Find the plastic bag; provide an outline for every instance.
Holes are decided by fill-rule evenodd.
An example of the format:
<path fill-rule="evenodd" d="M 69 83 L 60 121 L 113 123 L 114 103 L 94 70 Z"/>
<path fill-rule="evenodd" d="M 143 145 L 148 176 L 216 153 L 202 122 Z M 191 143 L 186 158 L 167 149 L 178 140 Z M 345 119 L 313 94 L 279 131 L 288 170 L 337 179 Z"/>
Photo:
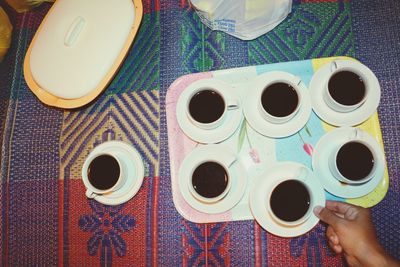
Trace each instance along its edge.
<path fill-rule="evenodd" d="M 284 20 L 291 11 L 292 4 L 292 0 L 191 0 L 191 3 L 203 23 L 213 30 L 218 30 L 223 31 L 238 38 L 245 40 L 249 40 L 254 39 L 271 30 Z"/>
<path fill-rule="evenodd" d="M 10 46 L 12 31 L 12 26 L 7 15 L 3 9 L 4 8 L 0 7 L 0 62 L 2 61 L 7 51 Z"/>
<path fill-rule="evenodd" d="M 38 6 L 44 2 L 53 2 L 56 0 L 6 0 L 7 3 L 14 9 L 18 12 L 20 13 L 28 11 Z"/>

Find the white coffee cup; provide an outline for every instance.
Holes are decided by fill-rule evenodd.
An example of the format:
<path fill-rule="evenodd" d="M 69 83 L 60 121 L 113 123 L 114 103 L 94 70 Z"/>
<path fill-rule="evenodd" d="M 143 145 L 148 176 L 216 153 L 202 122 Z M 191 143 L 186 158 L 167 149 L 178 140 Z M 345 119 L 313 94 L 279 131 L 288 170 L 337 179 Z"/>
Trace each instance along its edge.
<path fill-rule="evenodd" d="M 329 169 L 332 175 L 339 181 L 348 184 L 362 184 L 367 182 L 373 178 L 376 172 L 379 163 L 378 161 L 379 157 L 378 154 L 379 152 L 375 150 L 373 146 L 363 139 L 364 132 L 360 129 L 354 128 L 354 132 L 352 132 L 347 140 L 336 147 L 331 153 L 329 159 Z M 355 180 L 344 176 L 340 171 L 337 165 L 337 157 L 339 152 L 343 146 L 353 142 L 360 143 L 366 147 L 371 152 L 373 159 L 373 166 L 371 170 L 368 175 L 361 179 Z"/>
<path fill-rule="evenodd" d="M 127 167 L 122 155 L 118 152 L 107 151 L 105 152 L 91 153 L 85 161 L 82 168 L 82 176 L 83 182 L 87 190 L 85 194 L 89 198 L 94 198 L 98 195 L 106 195 L 116 191 L 120 189 L 125 183 L 127 179 Z M 90 165 L 92 162 L 102 156 L 111 156 L 118 163 L 119 171 L 119 175 L 116 182 L 110 187 L 106 189 L 100 189 L 96 187 L 96 185 L 91 182 L 89 176 L 90 168 L 95 167 Z M 94 176 L 91 180 L 96 179 Z"/>
<path fill-rule="evenodd" d="M 227 116 L 228 111 L 238 109 L 240 104 L 238 98 L 230 98 L 226 96 L 226 92 L 233 89 L 229 85 L 221 81 L 214 79 L 204 79 L 196 82 L 190 85 L 186 90 L 190 90 L 191 93 L 187 100 L 186 107 L 186 114 L 188 118 L 191 123 L 199 128 L 207 130 L 215 129 L 223 124 Z M 194 96 L 204 91 L 212 91 L 219 95 L 223 101 L 223 111 L 219 117 L 219 118 L 213 121 L 205 123 L 197 120 L 193 117 L 190 111 L 189 106 L 191 101 Z M 207 104 L 204 107 L 205 111 L 207 108 Z"/>
<path fill-rule="evenodd" d="M 293 227 L 301 224 L 308 220 L 312 214 L 312 210 L 314 205 L 314 199 L 311 188 L 306 182 L 309 173 L 308 168 L 302 167 L 298 169 L 298 173 L 293 176 L 295 177 L 284 177 L 280 179 L 275 180 L 268 189 L 266 195 L 265 204 L 266 202 L 266 208 L 268 212 L 274 221 L 279 224 L 288 227 Z M 300 218 L 294 221 L 287 221 L 280 218 L 273 212 L 270 201 L 272 195 L 275 189 L 281 184 L 287 181 L 295 181 L 301 183 L 307 191 L 309 198 L 309 203 L 308 208 L 304 215 Z"/>
<path fill-rule="evenodd" d="M 291 120 L 300 111 L 302 99 L 299 87 L 302 81 L 301 78 L 298 77 L 286 72 L 276 71 L 272 71 L 261 75 L 256 79 L 255 84 L 256 87 L 259 91 L 258 110 L 262 118 L 269 122 L 276 124 L 282 124 Z M 288 85 L 292 87 L 297 95 L 297 102 L 296 106 L 291 113 L 285 116 L 275 116 L 267 112 L 263 106 L 262 101 L 262 96 L 265 90 L 268 90 L 268 87 L 278 83 L 283 83 Z M 282 105 L 284 105 L 284 99 L 278 100 L 276 101 L 282 101 Z"/>
<path fill-rule="evenodd" d="M 352 60 L 335 60 L 327 64 L 330 64 L 330 73 L 326 83 L 324 87 L 323 98 L 324 102 L 332 109 L 338 112 L 344 113 L 353 111 L 360 107 L 363 103 L 364 104 L 371 89 L 371 82 L 366 72 L 372 72 L 364 65 L 356 61 Z M 364 96 L 355 104 L 351 105 L 347 105 L 337 102 L 332 96 L 329 91 L 329 82 L 334 75 L 338 73 L 345 71 L 351 72 L 359 76 L 364 83 L 365 89 Z"/>
<path fill-rule="evenodd" d="M 231 157 L 225 156 L 221 154 L 221 156 L 218 160 L 214 159 L 211 160 L 205 159 L 196 163 L 192 168 L 190 172 L 190 176 L 188 178 L 188 188 L 193 197 L 199 201 L 203 203 L 210 204 L 216 203 L 222 200 L 228 194 L 231 189 L 232 181 L 232 174 L 230 168 L 234 163 L 236 161 L 236 157 Z M 219 165 L 224 169 L 226 174 L 227 182 L 225 189 L 218 196 L 212 197 L 206 197 L 199 194 L 196 190 L 193 184 L 193 176 L 196 169 L 204 163 L 215 163 Z"/>

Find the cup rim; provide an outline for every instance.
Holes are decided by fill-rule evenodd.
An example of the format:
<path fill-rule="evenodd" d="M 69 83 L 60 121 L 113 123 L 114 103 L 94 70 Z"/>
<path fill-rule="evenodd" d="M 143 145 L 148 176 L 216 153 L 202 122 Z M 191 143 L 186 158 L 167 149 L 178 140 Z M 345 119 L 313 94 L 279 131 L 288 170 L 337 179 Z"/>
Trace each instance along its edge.
<path fill-rule="evenodd" d="M 86 158 L 82 168 L 82 179 L 86 189 L 93 193 L 98 195 L 102 195 L 115 191 L 115 189 L 119 186 L 121 179 L 123 175 L 123 166 L 119 158 L 115 156 L 115 155 L 109 152 L 102 152 L 104 151 L 97 153 Z M 117 161 L 120 171 L 119 176 L 116 183 L 111 187 L 107 189 L 103 190 L 97 188 L 90 183 L 89 178 L 87 174 L 90 164 L 94 159 L 103 155 L 107 155 L 112 157 Z"/>
<path fill-rule="evenodd" d="M 189 177 L 188 178 L 188 185 L 189 191 L 192 195 L 193 197 L 199 201 L 207 204 L 211 204 L 216 203 L 224 199 L 231 189 L 232 181 L 232 174 L 226 164 L 222 162 L 215 159 L 205 159 L 198 162 L 192 166 Z M 207 162 L 213 162 L 218 164 L 223 167 L 227 175 L 228 180 L 227 185 L 223 192 L 219 195 L 215 197 L 211 198 L 208 198 L 200 195 L 193 187 L 192 180 L 194 171 L 201 165 Z"/>
<path fill-rule="evenodd" d="M 211 86 L 204 86 L 206 85 L 199 87 L 190 94 L 186 102 L 186 111 L 187 115 L 191 121 L 199 125 L 206 126 L 217 124 L 222 120 L 226 113 L 228 104 L 224 95 L 221 91 Z M 192 115 L 189 108 L 190 103 L 195 94 L 196 94 L 202 91 L 213 91 L 217 93 L 221 98 L 223 102 L 224 106 L 224 109 L 222 113 L 218 118 L 217 120 L 207 123 L 200 122 L 195 119 Z"/>
<path fill-rule="evenodd" d="M 267 191 L 265 202 L 265 206 L 267 211 L 275 222 L 281 225 L 289 227 L 293 227 L 301 224 L 308 220 L 312 214 L 312 211 L 314 203 L 314 196 L 310 186 L 304 181 L 295 177 L 291 177 L 289 178 L 282 178 L 275 181 L 269 187 Z M 300 218 L 294 221 L 286 221 L 282 219 L 281 219 L 276 215 L 275 214 L 272 209 L 270 203 L 271 196 L 275 188 L 282 183 L 287 181 L 291 181 L 291 180 L 299 182 L 305 187 L 309 195 L 310 199 L 310 203 L 306 213 Z"/>
<path fill-rule="evenodd" d="M 261 93 L 259 99 L 259 103 L 260 101 L 262 111 L 270 117 L 276 119 L 280 120 L 289 118 L 297 113 L 301 105 L 301 95 L 298 88 L 295 84 L 288 80 L 281 79 L 277 79 L 266 84 L 261 91 Z M 296 94 L 297 98 L 297 102 L 296 106 L 291 113 L 287 115 L 282 117 L 273 115 L 266 111 L 263 104 L 262 103 L 262 96 L 266 90 L 268 88 L 272 85 L 277 84 L 282 83 L 290 85 L 294 90 Z"/>
<path fill-rule="evenodd" d="M 258 76 L 253 84 L 258 88 L 257 99 L 258 97 L 258 110 L 262 118 L 267 121 L 274 124 L 282 124 L 287 122 L 293 119 L 299 112 L 302 106 L 303 96 L 301 91 L 301 87 L 302 81 L 301 77 L 294 75 L 288 72 L 280 71 L 270 71 L 265 73 Z M 298 100 L 296 107 L 293 112 L 286 116 L 282 117 L 278 117 L 268 113 L 264 108 L 262 104 L 262 95 L 266 89 L 271 85 L 277 83 L 284 83 L 289 85 L 293 87 L 297 95 Z"/>
<path fill-rule="evenodd" d="M 337 68 L 329 73 L 328 79 L 327 79 L 325 87 L 325 94 L 327 98 L 328 96 L 329 101 L 333 102 L 339 109 L 355 109 L 362 105 L 366 100 L 368 96 L 371 87 L 370 82 L 367 76 L 358 65 L 346 65 L 344 66 L 337 66 Z M 355 74 L 362 78 L 363 84 L 364 82 L 365 91 L 364 95 L 361 100 L 356 103 L 357 104 L 349 105 L 343 104 L 336 101 L 330 93 L 329 90 L 329 83 L 332 77 L 336 74 L 343 71 L 347 71 Z M 331 62 L 327 64 L 334 64 L 335 60 Z M 325 104 L 329 105 L 328 103 Z"/>
<path fill-rule="evenodd" d="M 237 109 L 240 105 L 240 101 L 235 97 L 231 98 L 230 96 L 228 99 L 229 93 L 225 90 L 230 87 L 230 86 L 221 81 L 210 79 L 198 81 L 188 86 L 185 90 L 190 90 L 186 98 L 185 103 L 185 113 L 188 120 L 194 126 L 204 130 L 210 130 L 215 129 L 221 126 L 227 118 L 229 110 Z M 208 123 L 204 123 L 200 122 L 193 118 L 190 113 L 189 106 L 191 100 L 195 94 L 199 92 L 204 90 L 208 90 L 216 92 L 222 99 L 224 104 L 223 111 L 217 120 Z M 233 104 L 231 109 L 231 104 Z"/>
<path fill-rule="evenodd" d="M 370 144 L 364 140 L 356 139 L 352 139 L 343 143 L 336 149 L 334 154 L 333 155 L 333 162 L 331 163 L 334 167 L 335 174 L 331 172 L 335 178 L 336 179 L 340 182 L 343 182 L 347 184 L 362 184 L 366 183 L 372 179 L 373 178 L 376 171 L 378 165 L 377 160 L 378 160 L 378 156 L 376 152 Z M 352 142 L 360 143 L 363 145 L 368 148 L 372 155 L 374 160 L 374 163 L 372 168 L 368 175 L 362 179 L 358 180 L 353 180 L 349 179 L 342 174 L 338 168 L 336 163 L 337 159 L 337 156 L 342 147 L 347 144 Z M 336 176 L 339 175 L 340 177 Z"/>

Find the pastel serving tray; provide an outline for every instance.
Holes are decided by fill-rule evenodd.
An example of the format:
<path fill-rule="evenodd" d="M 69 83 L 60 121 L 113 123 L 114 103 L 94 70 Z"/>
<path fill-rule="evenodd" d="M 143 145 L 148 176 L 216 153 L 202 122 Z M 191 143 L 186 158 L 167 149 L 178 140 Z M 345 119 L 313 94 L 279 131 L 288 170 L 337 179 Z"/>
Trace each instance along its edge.
<path fill-rule="evenodd" d="M 189 205 L 183 198 L 178 186 L 179 169 L 184 159 L 195 147 L 205 145 L 191 140 L 181 129 L 178 123 L 176 113 L 177 102 L 181 93 L 192 83 L 201 79 L 207 79 L 214 78 L 231 84 L 236 92 L 242 99 L 246 97 L 246 90 L 252 89 L 241 86 L 262 73 L 273 71 L 285 71 L 300 77 L 304 83 L 308 86 L 314 73 L 323 65 L 336 59 L 352 59 L 344 57 L 324 58 L 264 65 L 185 75 L 175 80 L 168 90 L 166 98 L 166 109 L 171 171 L 171 180 L 173 199 L 176 209 L 187 220 L 200 223 L 245 220 L 254 219 L 249 206 L 249 200 L 250 190 L 253 186 L 256 177 L 278 162 L 290 161 L 302 164 L 312 170 L 312 158 L 313 150 L 317 143 L 324 134 L 336 128 L 323 121 L 313 112 L 305 126 L 297 133 L 288 137 L 275 139 L 266 137 L 257 132 L 247 123 L 242 123 L 233 135 L 220 144 L 226 145 L 238 153 L 239 158 L 247 170 L 247 187 L 242 199 L 231 209 L 226 212 L 218 214 L 211 214 L 200 212 Z M 384 175 L 376 188 L 370 193 L 362 197 L 347 199 L 337 197 L 324 190 L 327 199 L 347 202 L 367 207 L 374 206 L 382 200 L 387 192 L 389 184 L 389 180 L 386 163 Z M 377 112 L 375 111 L 371 117 L 357 127 L 364 130 L 374 137 L 384 151 L 382 137 Z"/>

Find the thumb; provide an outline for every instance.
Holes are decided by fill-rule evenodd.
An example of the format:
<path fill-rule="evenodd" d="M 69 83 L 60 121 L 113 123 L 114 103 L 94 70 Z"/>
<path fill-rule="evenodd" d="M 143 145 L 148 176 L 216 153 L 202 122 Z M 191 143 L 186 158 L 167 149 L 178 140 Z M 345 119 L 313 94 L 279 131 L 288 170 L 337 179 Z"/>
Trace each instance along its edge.
<path fill-rule="evenodd" d="M 319 219 L 335 228 L 336 225 L 341 222 L 342 219 L 335 214 L 335 213 L 328 209 L 320 206 L 316 206 L 314 209 L 314 213 Z"/>

